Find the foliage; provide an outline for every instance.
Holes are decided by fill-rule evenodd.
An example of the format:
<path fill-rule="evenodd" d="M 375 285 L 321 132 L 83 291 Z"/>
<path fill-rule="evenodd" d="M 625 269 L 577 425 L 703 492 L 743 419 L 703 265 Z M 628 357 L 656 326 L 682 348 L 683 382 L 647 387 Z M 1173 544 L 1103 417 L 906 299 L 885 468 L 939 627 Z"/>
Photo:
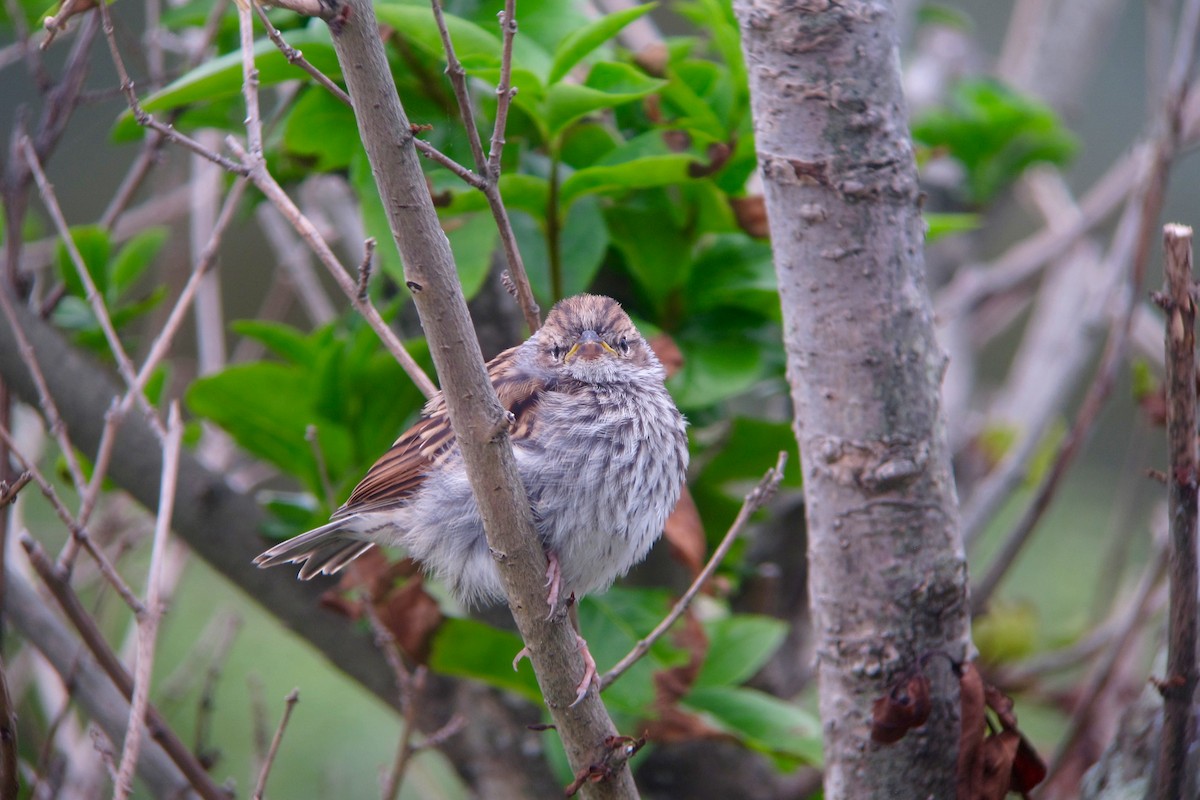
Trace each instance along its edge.
<path fill-rule="evenodd" d="M 110 234 L 96 226 L 79 226 L 71 229 L 71 237 L 89 277 L 107 308 L 111 322 L 119 332 L 154 308 L 165 296 L 165 287 L 158 286 L 138 294 L 138 281 L 151 265 L 166 239 L 167 231 L 163 228 L 150 228 L 133 237 L 114 254 Z M 57 246 L 55 263 L 66 294 L 54 307 L 53 317 L 56 324 L 74 333 L 76 342 L 105 355 L 109 350 L 102 328 L 88 300 L 88 290 L 66 245 L 60 241 Z"/>
<path fill-rule="evenodd" d="M 966 172 L 966 197 L 974 204 L 985 203 L 1017 178 L 1030 165 L 1041 162 L 1063 165 L 1072 157 L 1078 146 L 1077 140 L 1048 107 L 993 80 L 972 79 L 961 82 L 955 87 L 948 106 L 931 109 L 915 120 L 912 130 L 915 139 L 929 147 L 942 149 L 962 164 Z"/>
<path fill-rule="evenodd" d="M 671 6 L 706 36 L 669 38 L 661 59 L 651 62 L 618 49 L 612 38 L 654 6 L 640 6 L 591 20 L 559 0 L 523 0 L 511 78 L 517 90 L 508 124 L 500 187 L 536 298 L 543 306 L 580 291 L 601 291 L 618 297 L 647 334 L 682 354 L 667 386 L 693 425 L 694 472 L 689 483 L 711 544 L 736 515 L 742 494 L 784 448 L 791 453 L 784 486 L 800 487 L 800 464 L 785 407 L 769 407 L 761 398 L 783 393 L 779 304 L 769 244 L 741 224 L 733 209 L 756 166 L 748 93 L 735 20 L 726 0 L 679 1 Z M 282 323 L 239 321 L 233 330 L 265 345 L 272 357 L 199 379 L 186 392 L 189 409 L 226 430 L 242 448 L 299 482 L 304 494 L 271 494 L 272 534 L 288 536 L 321 522 L 419 410 L 423 399 L 367 327 L 347 318 L 308 333 Z M 781 770 L 820 760 L 819 725 L 797 706 L 744 686 L 781 644 L 785 626 L 764 617 L 733 614 L 719 601 L 702 622 L 703 645 L 682 632 L 660 642 L 604 695 L 622 729 L 656 722 L 668 711 L 768 755 Z M 401 263 L 350 108 L 298 71 L 264 37 L 254 48 L 262 88 L 298 80 L 302 87 L 265 143 L 272 174 L 289 181 L 331 172 L 344 176 L 358 194 L 364 229 L 379 242 L 373 296 L 401 308 L 407 299 Z M 986 203 L 1033 162 L 1063 163 L 1075 151 L 1074 139 L 1047 109 L 993 82 L 961 83 L 949 107 L 927 113 L 914 125 L 914 136 L 964 164 L 966 196 L 976 205 Z M 444 72 L 445 54 L 426 1 L 388 0 L 376 4 L 396 85 L 418 134 L 469 168 L 470 151 Z M 226 17 L 216 36 L 222 53 L 143 99 L 146 111 L 173 114 L 178 128 L 240 128 L 242 67 L 235 30 Z M 431 160 L 423 164 L 468 299 L 479 293 L 497 258 L 498 235 L 483 195 Z M 429 663 L 442 673 L 472 678 L 538 701 L 538 688 L 527 665 L 513 673 L 507 664 L 521 645 L 515 635 L 457 617 L 441 624 Z M 665 615 L 669 597 L 659 590 L 617 589 L 581 602 L 580 621 L 602 670 L 617 661 Z M 449 29 L 457 54 L 476 87 L 476 117 L 484 143 L 490 141 L 501 48 L 494 1 L 447 4 Z M 150 243 L 128 244 L 110 264 L 107 240 L 83 230 L 78 242 L 111 307 L 127 292 Z M 274 9 L 270 15 L 288 43 L 334 80 L 341 78 L 326 25 Z M 976 214 L 929 214 L 929 240 L 976 228 Z M 198 0 L 173 10 L 164 22 L 182 30 L 206 18 L 211 2 Z M 696 662 L 680 696 L 663 698 L 659 679 Z M 112 129 L 116 140 L 134 139 L 141 131 L 127 111 Z M 735 591 L 742 576 L 735 557 L 724 576 Z M 407 344 L 423 364 L 430 360 L 421 339 Z"/>

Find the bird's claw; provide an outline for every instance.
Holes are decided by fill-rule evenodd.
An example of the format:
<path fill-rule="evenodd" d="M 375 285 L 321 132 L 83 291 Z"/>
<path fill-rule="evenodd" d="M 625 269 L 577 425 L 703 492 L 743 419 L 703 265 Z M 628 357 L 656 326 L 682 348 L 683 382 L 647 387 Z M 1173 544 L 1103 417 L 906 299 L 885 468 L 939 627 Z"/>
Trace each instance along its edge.
<path fill-rule="evenodd" d="M 547 602 L 549 609 L 547 620 L 554 618 L 557 612 L 561 588 L 561 570 L 558 558 L 553 551 L 547 551 L 548 564 L 546 572 Z"/>
<path fill-rule="evenodd" d="M 576 699 L 568 706 L 574 708 L 585 698 L 590 687 L 594 685 L 599 692 L 600 685 L 596 662 L 592 656 L 586 642 L 577 632 L 576 640 L 585 665 L 584 674 L 577 687 Z"/>
<path fill-rule="evenodd" d="M 523 647 L 516 655 L 513 660 L 512 665 L 514 671 L 518 671 L 518 665 L 522 659 L 531 657 L 528 647 Z"/>

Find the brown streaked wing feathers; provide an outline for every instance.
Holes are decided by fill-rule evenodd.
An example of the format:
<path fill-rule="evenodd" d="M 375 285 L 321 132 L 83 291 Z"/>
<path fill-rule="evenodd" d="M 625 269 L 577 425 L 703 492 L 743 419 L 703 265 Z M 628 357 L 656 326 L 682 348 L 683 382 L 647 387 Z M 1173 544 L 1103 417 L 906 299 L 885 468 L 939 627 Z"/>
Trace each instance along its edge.
<path fill-rule="evenodd" d="M 404 504 L 419 488 L 430 470 L 452 451 L 455 440 L 443 395 L 439 393 L 429 401 L 419 422 L 403 434 L 385 454 L 374 464 L 343 506 L 333 514 L 334 519 L 365 511 L 377 511 Z M 486 367 L 502 406 L 515 415 L 517 421 L 512 430 L 514 437 L 519 438 L 529 433 L 528 413 L 537 403 L 538 397 L 546 388 L 546 382 L 538 376 L 514 373 L 516 347 L 498 354 Z"/>

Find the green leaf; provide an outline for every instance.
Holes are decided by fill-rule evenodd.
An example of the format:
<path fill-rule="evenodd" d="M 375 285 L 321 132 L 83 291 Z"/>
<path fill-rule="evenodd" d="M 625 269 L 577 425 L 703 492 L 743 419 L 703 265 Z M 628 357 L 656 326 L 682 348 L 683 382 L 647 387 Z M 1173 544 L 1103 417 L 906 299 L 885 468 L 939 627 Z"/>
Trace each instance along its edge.
<path fill-rule="evenodd" d="M 787 625 L 779 620 L 763 616 L 749 615 L 736 615 L 708 622 L 705 626 L 709 639 L 709 650 L 695 683 L 695 687 L 739 685 L 753 676 L 779 647 L 787 633 Z"/>
<path fill-rule="evenodd" d="M 555 50 L 554 59 L 547 78 L 547 83 L 554 84 L 561 80 L 575 65 L 633 21 L 648 13 L 656 7 L 657 3 L 648 3 L 644 5 L 635 6 L 606 15 L 566 37 Z"/>
<path fill-rule="evenodd" d="M 713 726 L 734 736 L 750 748 L 772 756 L 778 768 L 787 769 L 803 764 L 819 765 L 821 761 L 821 730 L 819 720 L 793 704 L 759 691 L 742 687 L 709 687 L 696 687 L 682 701 L 683 706 L 699 713 Z"/>
<path fill-rule="evenodd" d="M 956 86 L 948 106 L 931 109 L 915 120 L 912 129 L 914 138 L 928 146 L 947 150 L 966 170 L 966 188 L 969 199 L 976 203 L 984 203 L 1017 178 L 1030 165 L 1041 162 L 1064 165 L 1077 150 L 1077 140 L 1049 107 L 994 80 L 974 79 L 963 81 Z"/>
<path fill-rule="evenodd" d="M 110 300 L 114 300 L 129 290 L 151 264 L 166 240 L 169 232 L 166 227 L 158 226 L 140 232 L 124 244 L 109 267 L 109 284 L 111 292 Z"/>
<path fill-rule="evenodd" d="M 788 461 L 784 471 L 783 486 L 798 487 L 802 486 L 802 476 L 795 437 L 789 423 L 769 421 L 752 417 L 738 416 L 733 419 L 724 439 L 725 444 L 711 455 L 696 480 L 724 487 L 735 482 L 756 482 L 773 465 L 780 451 L 788 452 Z"/>
<path fill-rule="evenodd" d="M 211 103 L 217 100 L 240 95 L 242 87 L 242 56 L 240 51 L 233 51 L 203 64 L 143 100 L 141 104 L 144 110 L 151 113 L 165 111 L 200 102 Z M 283 39 L 300 51 L 312 65 L 334 80 L 340 79 L 340 69 L 327 28 L 323 22 L 304 29 L 284 32 Z M 265 87 L 289 80 L 309 80 L 306 72 L 289 62 L 271 41 L 263 39 L 255 43 L 254 51 L 260 86 Z M 130 110 L 126 110 L 119 117 L 112 133 L 113 139 L 120 141 L 138 137 L 140 129 Z"/>
<path fill-rule="evenodd" d="M 630 272 L 641 288 L 659 305 L 663 304 L 669 294 L 686 280 L 691 261 L 694 242 L 690 232 L 675 224 L 671 216 L 670 203 L 663 192 L 652 192 L 637 201 L 607 207 L 605 216 L 613 243 L 624 257 Z"/>
<path fill-rule="evenodd" d="M 778 290 L 770 245 L 739 234 L 715 236 L 697 256 L 690 270 L 684 294 L 687 309 L 694 314 L 726 307 L 743 308 L 776 320 L 780 315 Z"/>
<path fill-rule="evenodd" d="M 418 5 L 407 5 L 390 2 L 375 3 L 375 11 L 379 22 L 390 27 L 408 43 L 421 49 L 429 56 L 444 62 L 443 46 L 440 33 L 428 4 Z M 499 64 L 501 43 L 499 36 L 466 19 L 445 13 L 446 24 L 456 55 L 462 64 L 468 68 Z"/>
<path fill-rule="evenodd" d="M 564 296 L 570 296 L 587 291 L 601 266 L 609 244 L 609 234 L 598 202 L 593 198 L 582 198 L 571 206 L 561 233 L 561 260 L 563 267 L 562 281 Z"/>
<path fill-rule="evenodd" d="M 923 214 L 926 225 L 926 242 L 931 243 L 939 239 L 959 233 L 978 229 L 981 224 L 981 215 L 970 213 L 943 213 L 927 212 Z"/>
<path fill-rule="evenodd" d="M 293 106 L 284 127 L 283 140 L 287 149 L 297 154 L 315 159 L 314 169 L 318 171 L 330 171 L 343 169 L 349 166 L 351 160 L 362 148 L 353 111 L 322 87 L 314 86 L 305 92 Z"/>
<path fill-rule="evenodd" d="M 638 100 L 660 89 L 667 82 L 649 77 L 629 65 L 610 62 L 601 62 L 593 66 L 585 85 L 561 83 L 555 84 L 547 90 L 544 116 L 550 137 L 555 137 L 572 122 L 588 114 Z"/>
<path fill-rule="evenodd" d="M 684 366 L 668 383 L 672 395 L 682 408 L 703 408 L 746 391 L 763 376 L 765 364 L 761 347 L 756 342 L 730 337 L 719 340 L 690 343 L 679 342 L 685 356 Z"/>
<path fill-rule="evenodd" d="M 351 446 L 349 434 L 334 422 L 316 420 L 312 412 L 313 382 L 301 369 L 288 365 L 261 362 L 230 367 L 218 374 L 199 379 L 187 390 L 186 401 L 193 413 L 208 418 L 230 433 L 245 450 L 276 465 L 287 473 L 299 477 L 314 494 L 320 494 L 320 483 L 311 444 L 304 438 L 309 424 L 316 424 L 321 452 L 332 474 L 348 462 Z"/>
<path fill-rule="evenodd" d="M 507 209 L 525 211 L 540 220 L 545 218 L 549 183 L 544 178 L 520 173 L 509 173 L 501 176 L 499 183 L 502 198 Z M 449 216 L 488 209 L 487 200 L 483 193 L 473 188 L 455 192 L 449 206 L 442 210 L 443 215 Z"/>
<path fill-rule="evenodd" d="M 1038 628 L 1038 613 L 1036 608 L 1028 602 L 1001 602 L 990 603 L 988 612 L 972 621 L 972 638 L 979 650 L 981 660 L 991 665 L 1009 663 L 1023 659 L 1035 651 Z"/>
<path fill-rule="evenodd" d="M 441 625 L 434 636 L 429 664 L 437 673 L 474 679 L 495 687 L 513 692 L 535 703 L 542 703 L 542 697 L 528 660 L 523 660 L 515 672 L 511 665 L 513 659 L 524 645 L 519 636 L 470 619 L 450 618 Z"/>
<path fill-rule="evenodd" d="M 622 191 L 672 185 L 684 182 L 692 178 L 688 171 L 697 163 L 692 156 L 685 154 L 670 154 L 644 157 L 618 164 L 587 167 L 577 171 L 564 181 L 560 190 L 560 202 L 565 207 L 581 195 L 601 192 Z"/>
<path fill-rule="evenodd" d="M 82 258 L 84 266 L 100 294 L 106 295 L 108 287 L 108 264 L 111 248 L 111 244 L 107 231 L 97 225 L 74 226 L 70 230 L 71 239 Z M 63 281 L 69 294 L 86 299 L 87 292 L 77 267 L 66 245 L 60 240 L 56 250 L 56 259 L 60 277 Z"/>
<path fill-rule="evenodd" d="M 319 348 L 313 340 L 294 327 L 280 322 L 253 320 L 248 319 L 231 322 L 231 328 L 238 334 L 256 340 L 265 346 L 275 355 L 296 365 L 307 366 L 315 360 Z"/>
<path fill-rule="evenodd" d="M 499 236 L 495 221 L 490 214 L 480 212 L 451 219 L 444 224 L 465 296 L 470 301 L 482 286 L 491 266 L 492 258 Z"/>

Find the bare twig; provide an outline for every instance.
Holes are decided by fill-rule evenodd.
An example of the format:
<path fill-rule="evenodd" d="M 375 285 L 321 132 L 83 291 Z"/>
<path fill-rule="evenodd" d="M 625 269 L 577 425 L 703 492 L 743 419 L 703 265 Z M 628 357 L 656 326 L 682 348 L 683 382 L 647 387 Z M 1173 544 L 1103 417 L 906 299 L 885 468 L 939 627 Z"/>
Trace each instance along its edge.
<path fill-rule="evenodd" d="M 254 800 L 262 800 L 271 769 L 274 763 L 283 736 L 294 708 L 298 702 L 299 696 L 298 689 L 294 689 L 285 697 L 285 709 L 273 737 L 261 770 L 252 796 Z"/>
<path fill-rule="evenodd" d="M 1159 684 L 1164 702 L 1163 730 L 1156 773 L 1154 797 L 1166 800 L 1184 796 L 1188 755 L 1195 736 L 1191 718 L 1198 677 L 1197 656 L 1198 577 L 1197 554 L 1197 476 L 1195 331 L 1196 313 L 1192 265 L 1192 228 L 1171 224 L 1164 227 L 1166 293 L 1159 300 L 1166 313 L 1167 427 L 1170 460 L 1168 498 L 1170 523 L 1168 645 L 1166 678 Z"/>
<path fill-rule="evenodd" d="M 305 438 L 309 443 L 317 469 L 317 474 L 327 507 L 331 509 L 337 508 L 333 487 L 329 477 L 326 461 L 320 444 L 317 425 L 310 425 L 306 426 Z"/>
<path fill-rule="evenodd" d="M 142 742 L 142 724 L 148 704 L 158 627 L 162 612 L 162 563 L 165 553 L 174 503 L 183 426 L 177 404 L 172 404 L 168 420 L 166 440 L 164 444 L 160 496 L 147 579 L 146 610 L 137 621 L 136 671 L 130 708 L 130 716 L 114 790 L 114 799 L 124 800 L 132 790 L 132 781 Z"/>
<path fill-rule="evenodd" d="M 501 21 L 503 39 L 500 83 L 497 89 L 498 103 L 496 122 L 493 134 L 491 160 L 485 158 L 466 79 L 466 72 L 456 55 L 441 7 L 440 0 L 431 0 L 447 60 L 447 69 L 460 111 L 460 115 L 470 143 L 477 170 L 486 179 L 482 188 L 500 234 L 511 278 L 517 290 L 515 295 L 530 332 L 534 332 L 541 326 L 540 311 L 533 295 L 510 221 L 499 190 L 500 160 L 503 143 L 503 127 L 506 123 L 508 109 L 515 91 L 511 86 L 512 43 L 517 30 L 514 0 L 507 0 Z"/>
<path fill-rule="evenodd" d="M 4 313 L 17 344 L 22 360 L 32 378 L 37 389 L 40 407 L 45 417 L 50 432 L 59 446 L 73 485 L 77 492 L 82 492 L 85 484 L 84 475 L 62 419 L 33 349 L 22 327 L 18 321 L 14 305 L 14 300 L 7 286 L 0 286 L 0 308 Z"/>
<path fill-rule="evenodd" d="M 374 252 L 377 244 L 376 240 L 372 237 L 368 237 L 363 244 L 364 253 L 358 269 L 357 291 L 356 296 L 359 302 L 366 303 L 368 299 L 368 289 Z"/>
<path fill-rule="evenodd" d="M 30 562 L 98 663 L 127 701 L 131 701 L 133 696 L 133 680 L 104 638 L 95 622 L 83 607 L 74 591 L 58 571 L 37 542 L 24 536 L 21 543 L 29 556 Z M 146 706 L 146 723 L 152 738 L 161 745 L 166 753 L 186 777 L 194 789 L 206 800 L 228 800 L 228 795 L 218 787 L 192 754 L 175 735 L 153 705 Z"/>
<path fill-rule="evenodd" d="M 33 174 L 46 207 L 86 291 L 86 298 L 105 337 L 120 372 L 130 387 L 136 385 L 136 371 L 116 331 L 102 297 L 75 243 L 54 191 L 43 171 L 39 160 L 30 140 L 26 137 L 20 142 L 26 161 Z M 165 429 L 142 391 L 134 394 L 145 412 L 149 423 L 160 437 L 165 436 Z"/>
<path fill-rule="evenodd" d="M 302 52 L 289 44 L 284 40 L 281 33 L 272 23 L 259 2 L 250 2 L 265 30 L 270 40 L 284 56 L 288 62 L 300 68 L 310 75 L 317 83 L 326 89 L 336 98 L 349 107 L 351 101 L 345 91 L 330 78 L 314 66 L 303 56 Z"/>
<path fill-rule="evenodd" d="M 2 509 L 15 501 L 17 496 L 21 490 L 26 485 L 32 480 L 32 473 L 23 470 L 11 483 L 6 481 L 0 482 L 0 509 Z"/>
<path fill-rule="evenodd" d="M 637 642 L 633 649 L 600 678 L 601 691 L 605 690 L 645 654 L 653 645 L 681 616 L 717 568 L 753 514 L 771 499 L 783 478 L 788 454 L 781 450 L 775 466 L 768 470 L 761 480 L 745 497 L 741 509 L 722 540 L 704 567 L 664 619 L 644 638 Z"/>
<path fill-rule="evenodd" d="M 500 16 L 500 25 L 503 37 L 500 78 L 496 89 L 497 105 L 492 137 L 489 150 L 486 174 L 489 182 L 494 183 L 500 179 L 501 162 L 508 112 L 517 90 L 511 86 L 512 64 L 512 47 L 518 28 L 515 13 L 515 0 L 506 0 L 504 9 Z"/>
<path fill-rule="evenodd" d="M 476 169 L 481 175 L 488 176 L 488 163 L 484 153 L 467 84 L 467 73 L 457 56 L 452 42 L 440 0 L 431 0 L 432 9 L 441 38 L 447 61 L 446 73 L 450 79 L 470 146 Z"/>
<path fill-rule="evenodd" d="M 1196 52 L 1196 36 L 1200 23 L 1200 0 L 1189 0 L 1184 6 L 1162 111 L 1152 143 L 1148 165 L 1122 217 L 1110 257 L 1116 264 L 1122 260 L 1114 256 L 1126 246 L 1130 248 L 1128 281 L 1123 306 L 1116 315 L 1092 383 L 1085 396 L 1075 421 L 1059 448 L 1029 507 L 1005 540 L 981 582 L 972 589 L 972 612 L 977 615 L 985 608 L 992 594 L 1011 566 L 1053 499 L 1062 480 L 1091 431 L 1115 384 L 1125 353 L 1137 306 L 1137 298 L 1148 264 L 1152 239 L 1163 203 L 1170 165 L 1178 151 L 1188 89 L 1189 71 Z"/>
<path fill-rule="evenodd" d="M 8 430 L 0 425 L 0 439 L 9 450 L 11 454 L 33 478 L 63 523 L 68 529 L 73 537 L 96 561 L 102 574 L 136 614 L 140 614 L 144 607 L 102 551 L 96 547 L 86 528 L 79 525 L 77 520 L 59 497 L 52 484 L 32 461 L 26 458 L 20 451 Z M 63 574 L 67 574 L 67 570 L 59 568 Z"/>
<path fill-rule="evenodd" d="M 126 101 L 137 123 L 156 132 L 170 140 L 177 143 L 233 173 L 242 175 L 246 175 L 246 168 L 204 146 L 192 138 L 180 132 L 170 125 L 160 122 L 142 108 L 138 100 L 133 81 L 130 78 L 117 44 L 110 12 L 106 3 L 99 3 L 100 12 L 103 22 L 103 28 Z"/>
<path fill-rule="evenodd" d="M 1152 598 L 1155 587 L 1162 578 L 1167 566 L 1167 551 L 1161 548 L 1147 566 L 1132 597 L 1124 607 L 1121 623 L 1104 657 L 1094 667 L 1086 682 L 1078 693 L 1072 717 L 1048 768 L 1047 785 L 1052 781 L 1055 774 L 1065 762 L 1066 756 L 1078 740 L 1088 729 L 1096 709 L 1096 700 L 1108 685 L 1123 654 L 1127 652 L 1144 618 L 1144 610 Z"/>

